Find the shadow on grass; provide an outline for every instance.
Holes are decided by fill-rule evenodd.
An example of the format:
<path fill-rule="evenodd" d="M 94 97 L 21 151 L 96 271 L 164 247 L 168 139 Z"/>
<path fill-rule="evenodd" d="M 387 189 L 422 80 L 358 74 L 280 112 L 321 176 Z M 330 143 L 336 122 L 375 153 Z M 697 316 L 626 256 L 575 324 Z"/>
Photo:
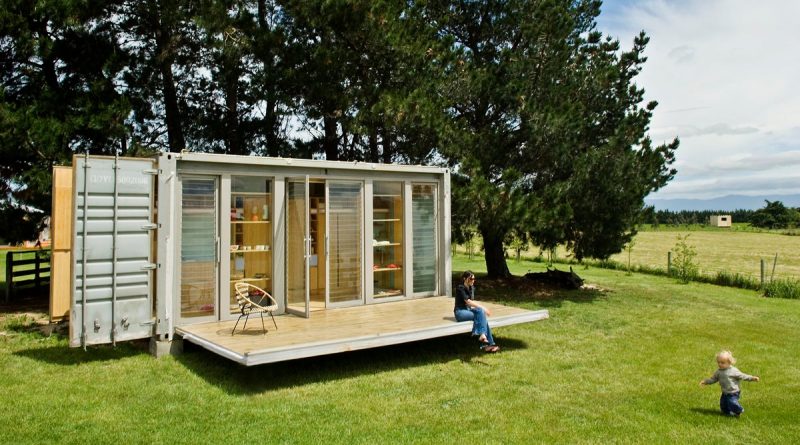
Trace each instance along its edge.
<path fill-rule="evenodd" d="M 551 298 L 533 300 L 539 305 L 545 308 L 558 308 L 562 306 L 564 302 L 569 302 L 579 304 L 593 303 L 597 300 L 604 297 L 609 291 L 579 289 L 580 290 L 564 291 L 559 291 Z"/>
<path fill-rule="evenodd" d="M 103 345 L 89 346 L 87 352 L 80 348 L 73 348 L 66 346 L 52 346 L 48 347 L 27 349 L 13 352 L 13 355 L 29 358 L 47 363 L 65 366 L 122 359 L 148 353 L 147 343 L 141 341 L 121 342 L 115 347 L 108 345 Z"/>
<path fill-rule="evenodd" d="M 529 347 L 524 341 L 508 338 L 498 338 L 497 342 L 502 348 L 500 352 L 491 355 L 481 351 L 477 341 L 466 334 L 383 347 L 255 366 L 245 367 L 188 342 L 184 342 L 184 353 L 175 359 L 199 377 L 233 395 L 251 395 L 273 390 L 319 383 L 327 383 L 397 370 L 450 362 L 456 360 L 475 366 L 493 366 L 496 360 L 502 360 L 504 353 Z"/>
<path fill-rule="evenodd" d="M 523 305 L 533 303 L 544 308 L 559 308 L 566 301 L 574 303 L 592 303 L 610 291 L 596 288 L 587 288 L 572 290 L 564 289 L 555 284 L 532 280 L 519 276 L 512 276 L 500 279 L 489 279 L 477 273 L 478 281 L 476 285 L 476 296 L 478 300 L 494 301 L 501 304 L 512 305 Z M 453 283 L 459 283 L 460 278 L 454 273 Z"/>
<path fill-rule="evenodd" d="M 721 411 L 717 409 L 707 408 L 701 408 L 693 407 L 695 408 L 690 408 L 690 411 L 694 412 L 694 413 L 717 417 L 721 416 L 728 417 L 728 416 L 723 415 Z"/>
<path fill-rule="evenodd" d="M 495 301 L 501 304 L 512 305 L 521 305 L 533 303 L 545 309 L 556 308 L 560 308 L 565 302 L 569 302 L 579 304 L 590 304 L 603 297 L 610 291 L 606 291 L 591 289 L 579 289 L 577 290 L 555 290 L 549 293 L 539 293 L 531 295 L 508 293 L 489 295 L 483 298 L 484 300 Z"/>

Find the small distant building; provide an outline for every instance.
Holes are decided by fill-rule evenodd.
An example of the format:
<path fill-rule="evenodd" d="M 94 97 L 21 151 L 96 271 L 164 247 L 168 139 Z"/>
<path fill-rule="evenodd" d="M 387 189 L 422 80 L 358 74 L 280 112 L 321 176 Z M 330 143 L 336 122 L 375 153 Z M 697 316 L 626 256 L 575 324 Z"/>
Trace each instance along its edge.
<path fill-rule="evenodd" d="M 731 215 L 710 215 L 710 225 L 714 227 L 731 227 L 732 221 Z"/>

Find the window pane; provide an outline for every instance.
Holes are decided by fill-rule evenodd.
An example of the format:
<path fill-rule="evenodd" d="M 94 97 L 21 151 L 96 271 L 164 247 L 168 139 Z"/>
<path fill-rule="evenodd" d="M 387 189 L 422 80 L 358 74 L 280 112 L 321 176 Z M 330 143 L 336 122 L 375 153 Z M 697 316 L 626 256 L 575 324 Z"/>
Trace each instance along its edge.
<path fill-rule="evenodd" d="M 330 265 L 329 294 L 330 302 L 335 303 L 358 300 L 362 298 L 361 282 L 362 248 L 361 244 L 362 220 L 361 184 L 355 183 L 329 183 L 329 235 Z"/>
<path fill-rule="evenodd" d="M 436 203 L 436 185 L 414 184 L 412 188 L 412 221 L 413 243 L 413 282 L 414 292 L 436 292 L 437 262 L 437 256 Z"/>
<path fill-rule="evenodd" d="M 181 239 L 181 316 L 185 318 L 214 315 L 216 294 L 216 255 L 215 251 L 216 243 L 216 181 L 212 179 L 198 179 L 184 178 L 182 182 Z"/>

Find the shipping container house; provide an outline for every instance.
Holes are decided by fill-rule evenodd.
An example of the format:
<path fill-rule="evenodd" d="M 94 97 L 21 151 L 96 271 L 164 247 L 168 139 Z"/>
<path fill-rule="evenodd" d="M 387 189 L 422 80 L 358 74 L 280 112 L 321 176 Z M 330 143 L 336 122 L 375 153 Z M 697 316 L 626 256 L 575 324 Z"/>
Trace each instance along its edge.
<path fill-rule="evenodd" d="M 70 333 L 70 346 L 82 346 L 150 337 L 156 351 L 177 338 L 193 342 L 239 362 L 248 365 L 410 341 L 468 331 L 468 326 L 438 315 L 423 327 L 387 332 L 368 326 L 381 324 L 372 308 L 383 302 L 395 304 L 384 316 L 391 320 L 400 308 L 423 300 L 443 313 L 451 303 L 450 220 L 450 174 L 446 168 L 418 166 L 185 153 L 163 153 L 153 158 L 128 158 L 76 156 L 73 161 Z M 231 336 L 231 329 L 240 314 L 233 285 L 246 281 L 271 293 L 278 302 L 277 314 L 285 314 L 292 319 L 319 320 L 332 317 L 330 323 L 365 327 L 339 338 L 328 326 L 317 337 L 291 323 L 279 323 L 287 327 L 262 336 L 262 324 Z M 546 311 L 525 311 L 509 308 L 504 318 L 495 319 L 495 326 L 547 318 Z M 232 344 L 244 338 L 249 345 Z"/>

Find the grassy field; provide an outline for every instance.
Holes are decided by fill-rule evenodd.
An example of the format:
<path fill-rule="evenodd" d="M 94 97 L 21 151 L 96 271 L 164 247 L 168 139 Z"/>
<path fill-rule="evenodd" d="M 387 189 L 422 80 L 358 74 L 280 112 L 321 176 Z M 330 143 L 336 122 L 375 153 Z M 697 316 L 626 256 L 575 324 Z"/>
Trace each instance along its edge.
<path fill-rule="evenodd" d="M 800 236 L 789 236 L 770 233 L 760 233 L 740 231 L 727 232 L 718 230 L 710 231 L 697 231 L 663 230 L 656 231 L 642 231 L 637 234 L 631 253 L 631 263 L 666 268 L 667 262 L 667 252 L 674 248 L 678 236 L 688 235 L 687 244 L 695 247 L 697 252 L 696 261 L 700 267 L 700 273 L 712 274 L 718 271 L 736 272 L 749 275 L 755 278 L 760 278 L 760 260 L 765 258 L 767 266 L 767 277 L 771 275 L 775 255 L 778 255 L 775 273 L 775 278 L 800 278 Z M 628 253 L 624 252 L 610 258 L 627 265 Z"/>
<path fill-rule="evenodd" d="M 454 271 L 471 268 L 478 272 L 478 294 L 484 298 L 532 309 L 549 308 L 551 319 L 494 330 L 503 352 L 484 356 L 467 335 L 398 346 L 249 368 L 244 368 L 202 349 L 192 349 L 180 356 L 154 359 L 138 344 L 91 348 L 88 352 L 67 348 L 64 335 L 43 336 L 30 317 L 6 316 L 0 323 L 0 443 L 315 443 L 497 443 L 800 443 L 800 424 L 795 420 L 800 391 L 800 355 L 796 346 L 800 330 L 800 301 L 759 298 L 755 292 L 697 284 L 679 285 L 672 279 L 596 269 L 577 271 L 602 291 L 554 291 L 522 285 L 518 281 L 490 282 L 482 278 L 483 260 L 467 261 L 459 256 L 454 262 Z M 719 387 L 700 388 L 697 383 L 715 369 L 714 353 L 723 348 L 733 349 L 742 371 L 761 376 L 761 383 L 744 382 L 742 402 L 747 412 L 739 419 L 723 417 L 718 412 Z M 542 269 L 541 263 L 510 263 L 515 274 Z"/>
<path fill-rule="evenodd" d="M 713 275 L 719 271 L 743 274 L 756 280 L 760 280 L 760 261 L 764 258 L 766 265 L 766 279 L 771 277 L 776 253 L 778 255 L 774 273 L 775 278 L 800 279 L 800 236 L 789 236 L 778 232 L 756 231 L 742 229 L 730 231 L 724 229 L 699 226 L 695 228 L 677 229 L 673 227 L 662 226 L 657 230 L 649 230 L 640 231 L 635 238 L 630 254 L 630 264 L 656 267 L 666 270 L 668 252 L 674 249 L 679 237 L 688 235 L 687 244 L 695 247 L 697 254 L 695 261 L 699 266 L 699 273 Z M 623 264 L 628 264 L 628 252 L 624 251 L 609 258 Z M 521 253 L 523 257 L 533 257 L 541 254 L 537 249 Z M 565 249 L 557 249 L 556 256 L 563 259 L 569 258 Z M 472 247 L 473 253 L 482 259 L 483 253 Z M 458 246 L 457 251 L 464 254 L 467 250 L 465 246 Z M 480 246 L 479 236 L 472 246 Z M 516 252 L 507 248 L 510 255 L 514 256 Z"/>

